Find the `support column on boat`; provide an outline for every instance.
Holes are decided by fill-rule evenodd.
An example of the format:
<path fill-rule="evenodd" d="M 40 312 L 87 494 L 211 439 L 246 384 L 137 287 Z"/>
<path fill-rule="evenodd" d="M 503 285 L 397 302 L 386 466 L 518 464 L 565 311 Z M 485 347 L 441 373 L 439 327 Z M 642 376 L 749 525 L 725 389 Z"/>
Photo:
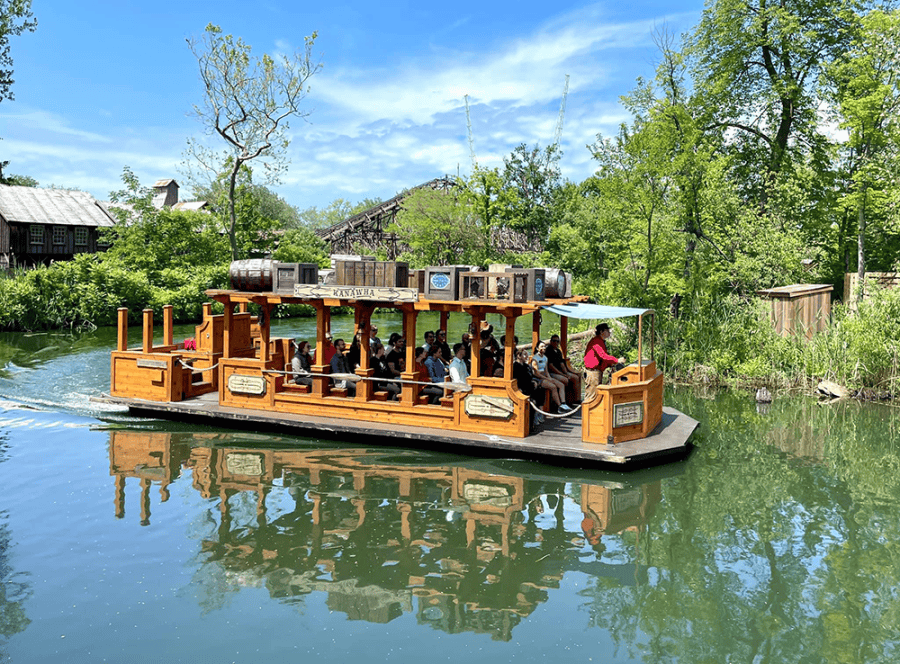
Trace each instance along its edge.
<path fill-rule="evenodd" d="M 568 336 L 568 316 L 560 316 L 560 348 L 563 358 L 567 358 Z"/>
<path fill-rule="evenodd" d="M 415 358 L 416 336 L 416 329 L 418 313 L 412 305 L 401 306 L 403 317 L 403 333 L 406 340 L 406 347 L 405 370 L 401 374 L 401 378 L 405 381 L 415 381 L 419 379 Z M 418 394 L 423 386 L 405 383 L 401 387 L 400 399 L 403 404 L 412 405 L 416 403 Z"/>
<path fill-rule="evenodd" d="M 532 313 L 532 347 L 531 351 L 532 355 L 536 352 L 540 339 L 541 321 L 541 314 L 539 310 Z"/>
<path fill-rule="evenodd" d="M 234 318 L 234 306 L 229 297 L 223 301 L 224 308 L 223 327 L 223 359 L 227 359 L 232 357 L 232 333 Z"/>
<path fill-rule="evenodd" d="M 440 310 L 440 321 L 438 329 L 447 332 L 448 328 L 448 322 L 449 312 L 446 310 Z M 448 362 L 451 358 L 448 358 Z"/>
<path fill-rule="evenodd" d="M 272 306 L 269 302 L 265 302 L 260 305 L 261 309 L 260 313 L 258 317 L 258 322 L 260 330 L 260 353 L 259 358 L 264 365 L 268 363 L 270 359 L 270 321 Z"/>
<path fill-rule="evenodd" d="M 474 332 L 472 343 L 472 350 L 470 359 L 471 365 L 471 376 L 476 377 L 481 376 L 481 335 L 481 325 L 484 318 L 484 313 L 480 307 L 474 307 L 468 310 L 472 317 L 472 324 Z"/>
<path fill-rule="evenodd" d="M 367 379 L 356 382 L 356 399 L 360 401 L 371 401 L 374 397 L 374 383 L 370 379 L 374 374 L 374 370 L 371 366 L 371 360 L 372 350 L 369 345 L 370 333 L 370 319 L 374 309 L 374 305 L 363 303 L 354 303 L 355 330 L 360 334 L 360 367 L 355 370 L 356 374 Z"/>
<path fill-rule="evenodd" d="M 311 373 L 316 374 L 312 378 L 313 383 L 312 388 L 312 393 L 320 397 L 325 397 L 328 393 L 328 380 L 326 372 L 329 368 L 324 362 L 325 348 L 325 337 L 328 332 L 330 325 L 330 307 L 326 306 L 323 302 L 318 301 L 314 303 L 316 309 L 317 319 L 315 363 L 311 367 Z"/>
<path fill-rule="evenodd" d="M 173 346 L 173 305 L 164 305 L 163 310 L 163 346 Z"/>
<path fill-rule="evenodd" d="M 515 342 L 515 326 L 517 318 L 516 314 L 507 310 L 504 314 L 506 320 L 505 329 L 505 333 L 506 343 L 504 349 L 504 379 L 511 382 L 513 375 L 513 364 L 515 360 L 516 345 Z"/>
<path fill-rule="evenodd" d="M 119 351 L 127 351 L 128 326 L 128 308 L 117 308 L 118 320 L 117 349 Z"/>
<path fill-rule="evenodd" d="M 145 353 L 151 353 L 153 344 L 153 309 L 143 309 L 143 324 L 142 351 Z"/>

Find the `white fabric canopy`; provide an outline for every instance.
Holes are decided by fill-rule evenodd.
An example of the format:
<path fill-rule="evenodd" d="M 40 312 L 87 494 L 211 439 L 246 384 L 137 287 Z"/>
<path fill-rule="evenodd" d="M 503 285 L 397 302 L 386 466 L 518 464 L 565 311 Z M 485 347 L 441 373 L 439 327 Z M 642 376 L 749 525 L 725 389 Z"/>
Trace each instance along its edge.
<path fill-rule="evenodd" d="M 649 309 L 620 307 L 583 303 L 571 303 L 546 306 L 543 309 L 562 316 L 573 318 L 594 320 L 619 318 L 637 316 L 654 311 Z"/>

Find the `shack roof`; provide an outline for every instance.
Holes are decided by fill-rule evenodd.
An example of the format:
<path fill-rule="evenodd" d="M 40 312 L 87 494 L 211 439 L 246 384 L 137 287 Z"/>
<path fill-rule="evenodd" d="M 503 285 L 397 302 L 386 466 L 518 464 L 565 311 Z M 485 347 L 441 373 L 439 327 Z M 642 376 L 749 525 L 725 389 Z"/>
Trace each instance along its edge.
<path fill-rule="evenodd" d="M 89 194 L 85 192 L 56 189 L 45 189 L 30 187 L 0 185 L 0 215 L 8 223 L 17 223 L 101 227 L 109 227 L 114 225 L 115 221 L 101 204 Z"/>

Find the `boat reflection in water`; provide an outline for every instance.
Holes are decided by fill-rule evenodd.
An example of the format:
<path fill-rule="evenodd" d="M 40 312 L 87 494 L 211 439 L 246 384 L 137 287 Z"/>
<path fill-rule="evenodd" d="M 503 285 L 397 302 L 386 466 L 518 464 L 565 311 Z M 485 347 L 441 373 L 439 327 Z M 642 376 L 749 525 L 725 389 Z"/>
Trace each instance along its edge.
<path fill-rule="evenodd" d="M 279 438 L 232 433 L 178 433 L 110 431 L 110 469 L 115 482 L 115 516 L 126 517 L 125 491 L 128 480 L 140 482 L 140 519 L 150 526 L 151 491 L 157 487 L 162 503 L 169 498 L 170 485 L 182 479 L 217 507 L 215 536 L 202 536 L 203 565 L 219 565 L 234 584 L 264 587 L 279 601 L 298 601 L 310 593 L 327 592 L 327 606 L 352 618 L 383 624 L 412 611 L 420 622 L 451 633 L 466 631 L 489 633 L 496 639 L 510 640 L 512 629 L 548 598 L 567 572 L 577 572 L 627 585 L 644 583 L 644 573 L 637 565 L 638 549 L 661 496 L 660 474 L 635 476 L 635 482 L 606 474 L 574 479 L 571 468 L 557 478 L 544 466 L 520 463 L 512 471 L 502 463 L 442 457 L 392 449 L 298 447 L 296 438 L 279 446 Z M 667 466 L 667 476 L 678 472 L 678 466 Z M 608 544 L 616 554 L 603 557 Z"/>

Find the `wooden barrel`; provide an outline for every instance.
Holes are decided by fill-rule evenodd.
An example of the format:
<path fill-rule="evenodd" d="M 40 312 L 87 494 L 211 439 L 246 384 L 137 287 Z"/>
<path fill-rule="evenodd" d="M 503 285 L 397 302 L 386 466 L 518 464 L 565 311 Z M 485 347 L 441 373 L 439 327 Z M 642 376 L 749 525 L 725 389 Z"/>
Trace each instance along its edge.
<path fill-rule="evenodd" d="M 566 297 L 567 287 L 567 274 L 558 268 L 545 268 L 545 296 L 548 298 L 561 298 Z"/>
<path fill-rule="evenodd" d="M 246 259 L 231 262 L 229 273 L 232 290 L 256 292 L 271 292 L 273 288 L 274 261 L 270 259 Z"/>

